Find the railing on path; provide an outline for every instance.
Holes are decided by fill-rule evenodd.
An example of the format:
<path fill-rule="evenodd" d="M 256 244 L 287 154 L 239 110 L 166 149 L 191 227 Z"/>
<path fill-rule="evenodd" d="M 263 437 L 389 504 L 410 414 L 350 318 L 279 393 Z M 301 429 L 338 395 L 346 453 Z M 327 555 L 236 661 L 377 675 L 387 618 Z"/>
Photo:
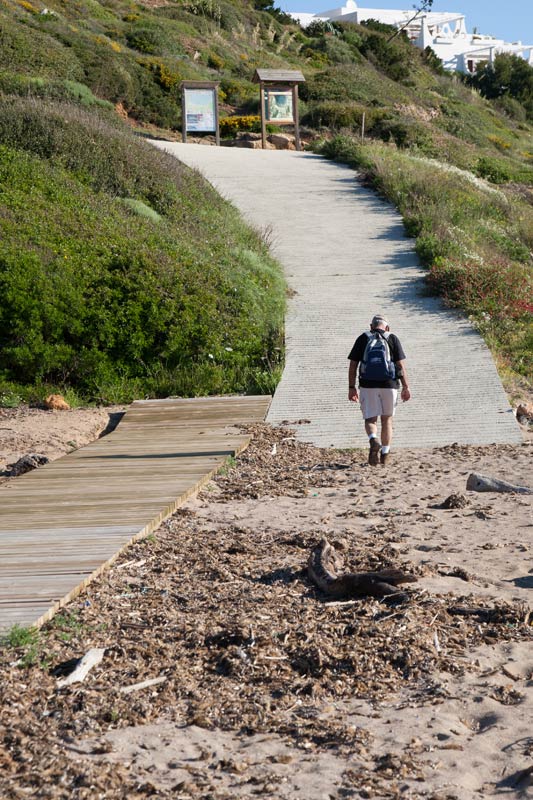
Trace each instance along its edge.
<path fill-rule="evenodd" d="M 115 431 L 91 444 L 41 468 L 4 484 L 0 489 L 0 629 L 7 629 L 14 624 L 39 626 L 50 619 L 59 608 L 75 597 L 112 562 L 127 545 L 150 534 L 189 497 L 199 489 L 226 460 L 246 448 L 250 437 L 235 426 L 264 420 L 271 397 L 257 396 L 136 401 L 131 407 Z"/>

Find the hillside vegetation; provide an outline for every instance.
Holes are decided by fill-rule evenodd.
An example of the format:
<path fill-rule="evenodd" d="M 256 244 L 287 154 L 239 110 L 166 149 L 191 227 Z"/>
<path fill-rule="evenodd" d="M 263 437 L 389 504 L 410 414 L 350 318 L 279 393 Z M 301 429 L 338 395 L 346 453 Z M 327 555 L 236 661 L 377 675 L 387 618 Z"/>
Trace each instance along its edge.
<path fill-rule="evenodd" d="M 53 0 L 48 3 L 0 0 L 0 226 L 0 295 L 4 380 L 12 385 L 50 383 L 75 387 L 83 396 L 115 400 L 138 393 L 187 393 L 272 388 L 278 373 L 283 309 L 283 282 L 263 243 L 199 178 L 126 131 L 174 136 L 181 127 L 180 82 L 184 79 L 219 80 L 222 116 L 251 118 L 259 111 L 258 88 L 251 82 L 256 67 L 302 68 L 307 82 L 301 87 L 303 135 L 318 152 L 348 162 L 399 208 L 428 273 L 428 287 L 470 314 L 497 355 L 507 386 L 528 385 L 533 374 L 533 69 L 511 57 L 499 57 L 493 71 L 484 67 L 468 82 L 444 73 L 432 52 L 421 53 L 387 26 L 316 23 L 304 32 L 266 0 L 152 0 L 144 4 L 119 0 Z M 224 128 L 230 136 L 240 124 L 236 119 Z"/>
<path fill-rule="evenodd" d="M 280 359 L 285 290 L 281 273 L 260 236 L 244 224 L 236 211 L 199 176 L 174 159 L 80 108 L 8 97 L 0 106 L 0 339 L 4 401 L 25 393 L 21 386 L 30 385 L 30 397 L 43 394 L 53 385 L 73 389 L 83 398 L 113 402 L 128 401 L 137 396 L 243 391 L 269 392 L 273 388 Z"/>

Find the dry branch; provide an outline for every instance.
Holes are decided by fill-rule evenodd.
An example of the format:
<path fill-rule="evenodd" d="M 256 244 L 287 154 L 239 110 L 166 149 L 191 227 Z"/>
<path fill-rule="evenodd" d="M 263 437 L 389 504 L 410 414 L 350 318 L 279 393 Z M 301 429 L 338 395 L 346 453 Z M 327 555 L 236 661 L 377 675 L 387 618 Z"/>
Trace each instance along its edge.
<path fill-rule="evenodd" d="M 167 680 L 167 676 L 161 676 L 156 678 L 150 679 L 134 684 L 122 687 L 118 690 L 123 694 L 127 694 L 160 684 Z"/>
<path fill-rule="evenodd" d="M 367 572 L 338 574 L 342 567 L 342 559 L 325 537 L 313 550 L 310 556 L 308 564 L 308 574 L 312 581 L 323 591 L 327 594 L 334 597 L 349 597 L 370 595 L 376 597 L 383 597 L 398 594 L 398 585 L 416 581 L 417 577 L 398 569 L 393 568 L 372 572 Z"/>

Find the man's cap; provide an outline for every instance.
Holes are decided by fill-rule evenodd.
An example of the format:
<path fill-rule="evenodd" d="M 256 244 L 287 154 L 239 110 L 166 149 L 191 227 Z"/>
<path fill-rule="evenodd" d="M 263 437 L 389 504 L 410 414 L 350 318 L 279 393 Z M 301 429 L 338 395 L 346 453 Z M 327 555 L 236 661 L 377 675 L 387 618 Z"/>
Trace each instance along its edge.
<path fill-rule="evenodd" d="M 386 318 L 381 315 L 374 315 L 370 323 L 372 328 L 376 328 L 380 326 L 380 325 L 384 325 L 389 328 L 389 323 Z"/>

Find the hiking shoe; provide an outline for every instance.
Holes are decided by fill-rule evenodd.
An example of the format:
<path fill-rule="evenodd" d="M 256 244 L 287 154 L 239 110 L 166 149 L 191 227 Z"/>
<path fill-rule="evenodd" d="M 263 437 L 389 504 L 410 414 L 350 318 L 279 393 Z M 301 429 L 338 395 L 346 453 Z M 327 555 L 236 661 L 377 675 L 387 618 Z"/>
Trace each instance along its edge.
<path fill-rule="evenodd" d="M 389 463 L 390 459 L 390 452 L 388 453 L 381 453 L 380 456 L 380 465 L 385 466 Z"/>
<path fill-rule="evenodd" d="M 381 444 L 377 438 L 374 438 L 370 440 L 369 454 L 368 459 L 368 463 L 373 466 L 377 465 L 379 462 L 379 457 L 381 448 Z"/>

